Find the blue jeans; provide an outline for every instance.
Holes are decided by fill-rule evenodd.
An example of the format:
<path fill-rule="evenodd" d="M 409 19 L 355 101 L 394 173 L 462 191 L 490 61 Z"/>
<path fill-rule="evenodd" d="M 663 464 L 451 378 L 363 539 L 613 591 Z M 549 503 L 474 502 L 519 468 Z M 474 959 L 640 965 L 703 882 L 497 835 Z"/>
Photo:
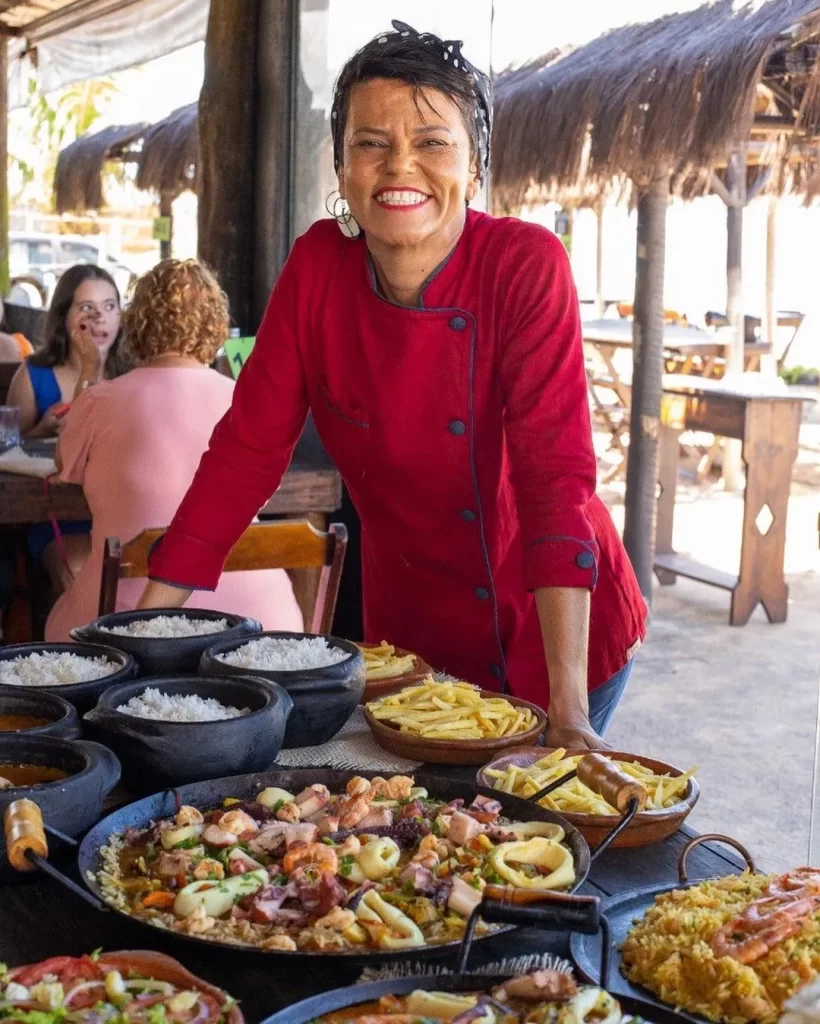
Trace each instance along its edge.
<path fill-rule="evenodd" d="M 591 727 L 598 735 L 603 736 L 621 699 L 632 670 L 633 660 L 629 660 L 625 666 L 605 683 L 589 694 L 589 703 L 590 723 Z"/>

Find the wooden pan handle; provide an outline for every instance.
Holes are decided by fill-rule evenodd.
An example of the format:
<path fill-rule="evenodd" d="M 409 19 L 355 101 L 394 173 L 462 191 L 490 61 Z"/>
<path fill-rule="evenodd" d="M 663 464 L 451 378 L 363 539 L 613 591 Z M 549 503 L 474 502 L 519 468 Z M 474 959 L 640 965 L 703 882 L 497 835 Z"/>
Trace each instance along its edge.
<path fill-rule="evenodd" d="M 48 857 L 48 849 L 41 811 L 37 804 L 27 799 L 20 799 L 9 804 L 4 813 L 4 825 L 6 849 L 8 861 L 14 869 L 23 872 L 33 871 L 37 867 L 25 854 L 30 850 L 44 859 Z"/>
<path fill-rule="evenodd" d="M 625 773 L 613 762 L 600 753 L 588 753 L 580 761 L 576 769 L 579 780 L 599 795 L 622 814 L 628 810 L 630 800 L 637 799 L 639 811 L 645 807 L 647 799 L 647 791 L 640 783 Z"/>

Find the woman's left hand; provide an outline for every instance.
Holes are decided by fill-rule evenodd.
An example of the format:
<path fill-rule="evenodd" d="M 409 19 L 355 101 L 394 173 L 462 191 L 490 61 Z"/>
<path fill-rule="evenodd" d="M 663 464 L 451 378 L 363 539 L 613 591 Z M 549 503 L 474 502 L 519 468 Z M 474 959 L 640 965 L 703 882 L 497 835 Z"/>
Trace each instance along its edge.
<path fill-rule="evenodd" d="M 562 748 L 574 750 L 583 749 L 595 750 L 610 749 L 610 745 L 591 728 L 588 718 L 579 715 L 574 719 L 567 721 L 554 722 L 550 719 L 543 744 L 549 748 Z"/>

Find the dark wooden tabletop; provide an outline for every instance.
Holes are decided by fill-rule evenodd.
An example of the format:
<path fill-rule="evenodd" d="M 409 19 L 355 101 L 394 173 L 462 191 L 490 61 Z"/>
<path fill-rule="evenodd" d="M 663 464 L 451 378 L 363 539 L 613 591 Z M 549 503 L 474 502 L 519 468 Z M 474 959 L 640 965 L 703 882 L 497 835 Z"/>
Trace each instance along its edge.
<path fill-rule="evenodd" d="M 240 1001 L 248 1024 L 256 1024 L 275 1011 L 320 991 L 354 984 L 361 972 L 361 966 L 334 963 L 320 957 L 288 962 L 269 955 L 207 947 L 183 941 L 110 913 L 99 912 L 53 881 L 38 874 L 25 881 L 0 886 L 0 960 L 12 965 L 34 962 L 56 954 L 79 955 L 101 947 L 107 950 L 153 948 L 173 956 L 198 975 L 224 988 Z M 594 866 L 581 892 L 606 898 L 635 888 L 676 882 L 680 851 L 694 832 L 686 827 L 665 842 L 634 850 L 607 850 Z M 478 944 L 472 962 L 477 965 L 508 957 L 548 951 L 568 955 L 567 936 L 524 929 Z M 691 878 L 716 877 L 740 871 L 740 862 L 729 849 L 711 843 L 694 849 L 689 858 L 687 867 Z M 460 775 L 463 770 L 434 766 L 421 769 L 431 773 Z"/>

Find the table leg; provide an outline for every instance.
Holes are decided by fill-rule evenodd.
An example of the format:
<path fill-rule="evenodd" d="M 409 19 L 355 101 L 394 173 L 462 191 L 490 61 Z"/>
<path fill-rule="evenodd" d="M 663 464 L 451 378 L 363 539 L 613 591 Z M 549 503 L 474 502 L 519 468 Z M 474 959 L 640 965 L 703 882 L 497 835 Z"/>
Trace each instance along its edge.
<path fill-rule="evenodd" d="M 663 554 L 673 553 L 673 528 L 679 454 L 680 429 L 662 423 L 660 430 L 658 458 L 659 462 L 659 484 L 660 490 L 657 506 L 656 533 L 656 553 Z M 655 573 L 661 585 L 674 585 L 677 578 L 675 574 L 656 566 Z"/>
<path fill-rule="evenodd" d="M 730 617 L 731 625 L 745 625 L 758 603 L 762 604 L 770 622 L 777 624 L 787 619 L 788 588 L 783 573 L 788 504 L 793 464 L 797 456 L 801 411 L 800 402 L 775 401 L 769 402 L 747 402 L 742 458 L 747 466 L 740 570 L 737 587 L 733 593 Z M 764 533 L 758 528 L 756 520 L 767 505 L 771 515 L 771 523 Z"/>

